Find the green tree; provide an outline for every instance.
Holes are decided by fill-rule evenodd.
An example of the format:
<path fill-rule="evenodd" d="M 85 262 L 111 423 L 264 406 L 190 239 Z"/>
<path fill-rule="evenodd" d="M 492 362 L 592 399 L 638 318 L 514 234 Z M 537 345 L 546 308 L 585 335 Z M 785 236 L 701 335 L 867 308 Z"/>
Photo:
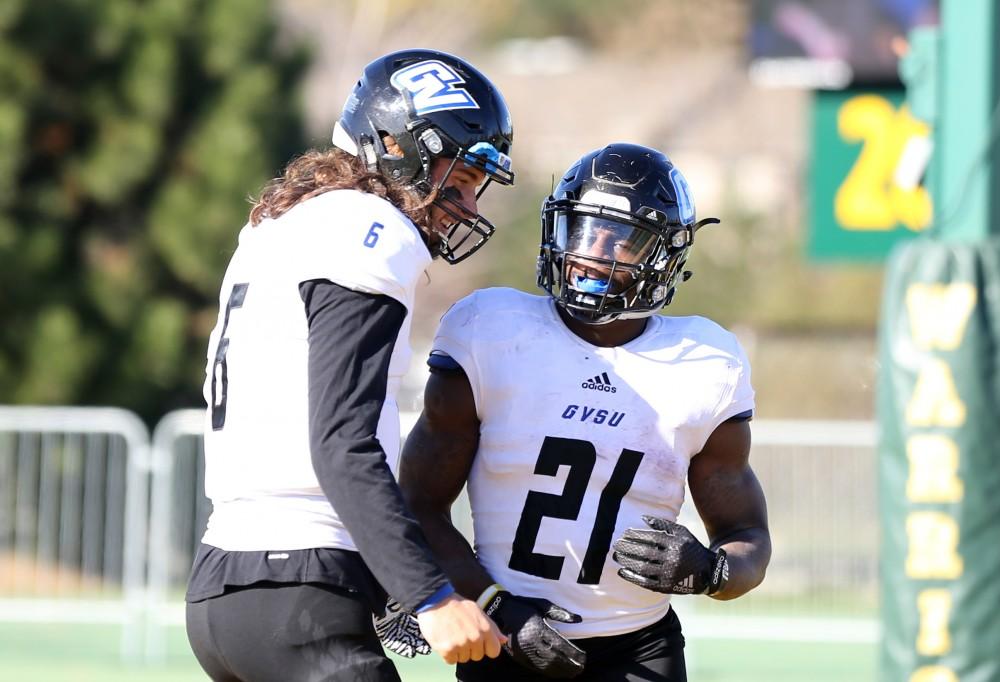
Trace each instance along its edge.
<path fill-rule="evenodd" d="M 246 0 L 5 0 L 0 9 L 0 403 L 119 404 L 152 419 L 173 407 L 197 404 L 205 360 L 206 339 L 215 319 L 217 287 L 249 208 L 246 198 L 303 146 L 297 87 L 307 59 L 301 49 L 279 49 L 269 3 Z"/>

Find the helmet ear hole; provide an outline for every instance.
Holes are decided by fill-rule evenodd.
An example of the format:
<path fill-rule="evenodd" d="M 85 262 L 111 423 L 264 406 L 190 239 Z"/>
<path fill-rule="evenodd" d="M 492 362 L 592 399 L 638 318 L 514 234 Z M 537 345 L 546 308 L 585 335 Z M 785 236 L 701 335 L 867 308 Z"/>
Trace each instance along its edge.
<path fill-rule="evenodd" d="M 402 159 L 404 155 L 404 151 L 399 145 L 394 136 L 383 130 L 377 130 L 378 134 L 386 151 L 386 155 L 395 159 Z"/>

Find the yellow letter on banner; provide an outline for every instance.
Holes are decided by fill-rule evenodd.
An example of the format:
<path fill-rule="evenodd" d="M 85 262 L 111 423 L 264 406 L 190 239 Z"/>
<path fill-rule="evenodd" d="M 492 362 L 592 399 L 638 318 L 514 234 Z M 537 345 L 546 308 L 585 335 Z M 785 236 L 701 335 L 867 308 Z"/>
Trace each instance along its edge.
<path fill-rule="evenodd" d="M 920 615 L 920 622 L 916 645 L 916 649 L 919 654 L 926 656 L 941 656 L 951 651 L 951 643 L 948 628 L 948 624 L 952 607 L 952 598 L 950 593 L 943 589 L 927 589 L 918 594 L 917 605 Z"/>
<path fill-rule="evenodd" d="M 926 666 L 917 669 L 909 679 L 909 682 L 960 682 L 954 671 L 943 666 Z"/>
<path fill-rule="evenodd" d="M 962 575 L 964 566 L 962 557 L 957 553 L 959 541 L 959 529 L 955 520 L 950 516 L 939 512 L 923 511 L 910 513 L 907 518 L 906 527 L 909 549 L 905 564 L 906 576 L 916 579 L 955 579 Z"/>
<path fill-rule="evenodd" d="M 966 407 L 958 395 L 949 364 L 937 359 L 931 359 L 921 366 L 915 387 L 906 411 L 906 422 L 911 426 L 934 426 L 959 427 L 966 421 Z"/>
<path fill-rule="evenodd" d="M 976 302 L 977 291 L 970 282 L 947 284 L 912 284 L 906 290 L 906 305 L 910 323 L 911 336 L 915 345 L 924 350 L 955 350 L 961 342 L 966 326 Z"/>
<path fill-rule="evenodd" d="M 953 440 L 946 436 L 937 434 L 911 435 L 906 445 L 909 462 L 909 476 L 906 487 L 906 496 L 911 502 L 948 503 L 961 501 L 964 491 L 964 483 L 957 475 L 959 463 L 959 451 Z"/>

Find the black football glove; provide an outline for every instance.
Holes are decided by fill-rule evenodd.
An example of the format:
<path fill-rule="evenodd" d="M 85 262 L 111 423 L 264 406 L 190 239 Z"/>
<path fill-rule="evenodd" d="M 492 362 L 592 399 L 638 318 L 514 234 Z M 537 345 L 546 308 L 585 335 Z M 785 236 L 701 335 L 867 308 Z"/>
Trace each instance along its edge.
<path fill-rule="evenodd" d="M 728 563 L 725 551 L 721 550 L 713 551 L 707 548 L 684 526 L 661 518 L 644 515 L 643 519 L 653 530 L 629 528 L 614 542 L 612 559 L 623 567 L 617 571 L 619 576 L 641 587 L 658 592 L 672 594 L 714 594 L 723 588 L 728 580 Z"/>
<path fill-rule="evenodd" d="M 586 653 L 574 645 L 549 625 L 545 619 L 566 623 L 577 623 L 581 621 L 580 617 L 544 599 L 516 596 L 505 590 L 497 592 L 484 608 L 485 613 L 497 624 L 498 628 L 508 639 L 504 648 L 516 662 L 525 667 L 536 671 L 548 677 L 566 679 L 574 677 L 583 672 L 586 659 Z"/>

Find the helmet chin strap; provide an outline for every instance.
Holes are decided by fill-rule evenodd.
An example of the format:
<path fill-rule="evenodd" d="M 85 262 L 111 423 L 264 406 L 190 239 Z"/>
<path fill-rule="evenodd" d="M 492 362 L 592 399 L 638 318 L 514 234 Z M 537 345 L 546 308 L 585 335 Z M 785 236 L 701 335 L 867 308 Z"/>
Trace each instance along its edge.
<path fill-rule="evenodd" d="M 571 317 L 579 322 L 593 326 L 598 326 L 605 325 L 619 318 L 615 315 L 602 315 L 596 318 L 593 316 L 596 311 L 577 309 L 566 305 L 564 301 L 560 300 L 558 302 L 561 308 Z"/>

